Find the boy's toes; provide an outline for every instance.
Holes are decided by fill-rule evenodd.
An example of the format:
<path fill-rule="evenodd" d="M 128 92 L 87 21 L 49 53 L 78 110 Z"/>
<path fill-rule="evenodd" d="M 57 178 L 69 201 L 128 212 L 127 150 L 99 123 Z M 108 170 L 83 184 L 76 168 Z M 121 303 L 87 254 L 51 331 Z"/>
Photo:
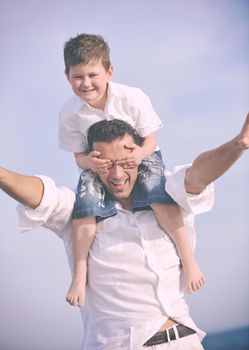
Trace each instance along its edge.
<path fill-rule="evenodd" d="M 190 294 L 194 291 L 192 287 L 192 283 L 188 283 L 187 288 L 187 292 Z"/>
<path fill-rule="evenodd" d="M 71 304 L 71 298 L 70 294 L 67 294 L 65 299 L 66 299 L 67 302 Z"/>
<path fill-rule="evenodd" d="M 76 301 L 75 297 L 71 296 L 73 295 L 68 294 L 66 297 L 66 300 L 70 305 L 75 306 L 76 305 Z"/>
<path fill-rule="evenodd" d="M 84 304 L 84 302 L 83 297 L 78 297 L 78 305 L 77 303 L 78 307 L 82 307 Z"/>
<path fill-rule="evenodd" d="M 77 306 L 78 301 L 78 297 L 76 296 L 74 296 L 72 300 L 72 304 L 73 306 Z"/>

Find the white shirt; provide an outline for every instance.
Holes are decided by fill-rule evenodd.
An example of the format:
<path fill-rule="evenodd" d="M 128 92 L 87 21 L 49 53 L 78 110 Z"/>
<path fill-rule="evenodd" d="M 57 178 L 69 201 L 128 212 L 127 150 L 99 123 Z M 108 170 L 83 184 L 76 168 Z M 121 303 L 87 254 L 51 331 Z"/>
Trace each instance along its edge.
<path fill-rule="evenodd" d="M 179 281 L 180 277 L 179 257 L 171 240 L 159 227 L 152 211 L 140 211 L 134 213 L 123 209 L 117 204 L 118 214 L 97 224 L 97 231 L 88 257 L 88 282 L 86 296 L 86 306 L 81 311 L 84 324 L 84 332 L 82 350 L 137 350 L 155 333 L 159 330 L 162 324 L 170 317 L 178 322 L 196 330 L 201 340 L 205 333 L 197 328 L 190 316 Z M 70 265 L 72 268 L 71 229 L 71 217 L 75 196 L 73 192 L 64 187 L 56 188 L 52 180 L 42 176 L 45 187 L 44 195 L 40 206 L 34 210 L 19 205 L 20 223 L 20 230 L 25 231 L 41 225 L 54 231 L 64 242 Z M 196 234 L 193 225 L 194 214 L 210 210 L 213 204 L 213 187 L 209 186 L 201 195 L 190 195 L 185 192 L 184 181 L 186 167 L 178 167 L 171 173 L 167 173 L 167 191 L 176 201 L 180 205 L 191 244 L 194 249 Z"/>
<path fill-rule="evenodd" d="M 59 116 L 59 147 L 67 151 L 74 152 L 88 152 L 87 133 L 90 126 L 95 123 L 102 120 L 108 120 L 119 119 L 128 123 L 133 127 L 134 127 L 140 136 L 144 137 L 159 130 L 163 126 L 160 119 L 154 110 L 148 96 L 143 93 L 141 89 L 112 82 L 108 83 L 108 95 L 106 105 L 104 111 L 92 107 L 75 95 L 70 98 L 63 106 Z"/>

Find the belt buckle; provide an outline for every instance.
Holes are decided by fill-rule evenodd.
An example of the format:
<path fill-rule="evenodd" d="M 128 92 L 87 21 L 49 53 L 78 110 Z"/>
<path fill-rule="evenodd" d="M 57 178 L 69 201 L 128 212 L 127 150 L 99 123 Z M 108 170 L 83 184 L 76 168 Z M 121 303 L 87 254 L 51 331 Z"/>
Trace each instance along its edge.
<path fill-rule="evenodd" d="M 165 343 L 166 341 L 166 343 L 171 341 L 170 332 L 169 334 L 169 330 L 167 327 L 164 331 Z"/>

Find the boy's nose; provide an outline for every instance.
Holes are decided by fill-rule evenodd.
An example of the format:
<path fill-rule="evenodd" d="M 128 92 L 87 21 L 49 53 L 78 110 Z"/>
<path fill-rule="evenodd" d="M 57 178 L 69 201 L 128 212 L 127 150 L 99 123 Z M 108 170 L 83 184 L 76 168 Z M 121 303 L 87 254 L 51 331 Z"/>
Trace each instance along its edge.
<path fill-rule="evenodd" d="M 90 85 L 90 78 L 86 77 L 85 76 L 83 80 L 82 78 L 82 84 L 85 88 L 86 87 Z"/>

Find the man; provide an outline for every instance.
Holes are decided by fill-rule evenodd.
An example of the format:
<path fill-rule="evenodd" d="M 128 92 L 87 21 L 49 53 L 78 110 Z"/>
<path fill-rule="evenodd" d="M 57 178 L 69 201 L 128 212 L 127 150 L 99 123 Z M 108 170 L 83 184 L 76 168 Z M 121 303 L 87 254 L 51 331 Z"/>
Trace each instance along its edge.
<path fill-rule="evenodd" d="M 151 210 L 132 211 L 131 200 L 133 187 L 137 177 L 138 168 L 124 169 L 118 161 L 128 155 L 136 139 L 135 132 L 130 126 L 121 121 L 122 127 L 115 121 L 103 121 L 92 126 L 88 133 L 89 147 L 100 152 L 100 157 L 110 160 L 111 164 L 107 171 L 99 176 L 109 194 L 115 199 L 118 211 L 117 215 L 97 223 L 97 232 L 88 257 L 88 280 L 86 306 L 81 310 L 84 322 L 84 336 L 82 349 L 88 350 L 95 349 L 115 350 L 120 349 L 178 349 L 186 350 L 203 349 L 201 343 L 204 333 L 196 327 L 189 314 L 180 282 L 180 264 L 174 245 L 159 226 Z M 212 205 L 212 188 L 209 184 L 223 174 L 242 154 L 249 145 L 249 114 L 240 133 L 230 141 L 216 149 L 203 153 L 196 159 L 191 167 L 180 167 L 167 176 L 166 190 L 182 208 L 182 213 L 193 247 L 195 242 L 195 232 L 192 224 L 193 214 L 209 210 Z M 0 188 L 24 205 L 19 207 L 21 231 L 42 225 L 56 232 L 63 239 L 70 262 L 72 257 L 70 233 L 70 220 L 75 197 L 73 192 L 65 188 L 56 188 L 52 180 L 45 177 L 40 178 L 20 175 L 0 168 Z"/>

